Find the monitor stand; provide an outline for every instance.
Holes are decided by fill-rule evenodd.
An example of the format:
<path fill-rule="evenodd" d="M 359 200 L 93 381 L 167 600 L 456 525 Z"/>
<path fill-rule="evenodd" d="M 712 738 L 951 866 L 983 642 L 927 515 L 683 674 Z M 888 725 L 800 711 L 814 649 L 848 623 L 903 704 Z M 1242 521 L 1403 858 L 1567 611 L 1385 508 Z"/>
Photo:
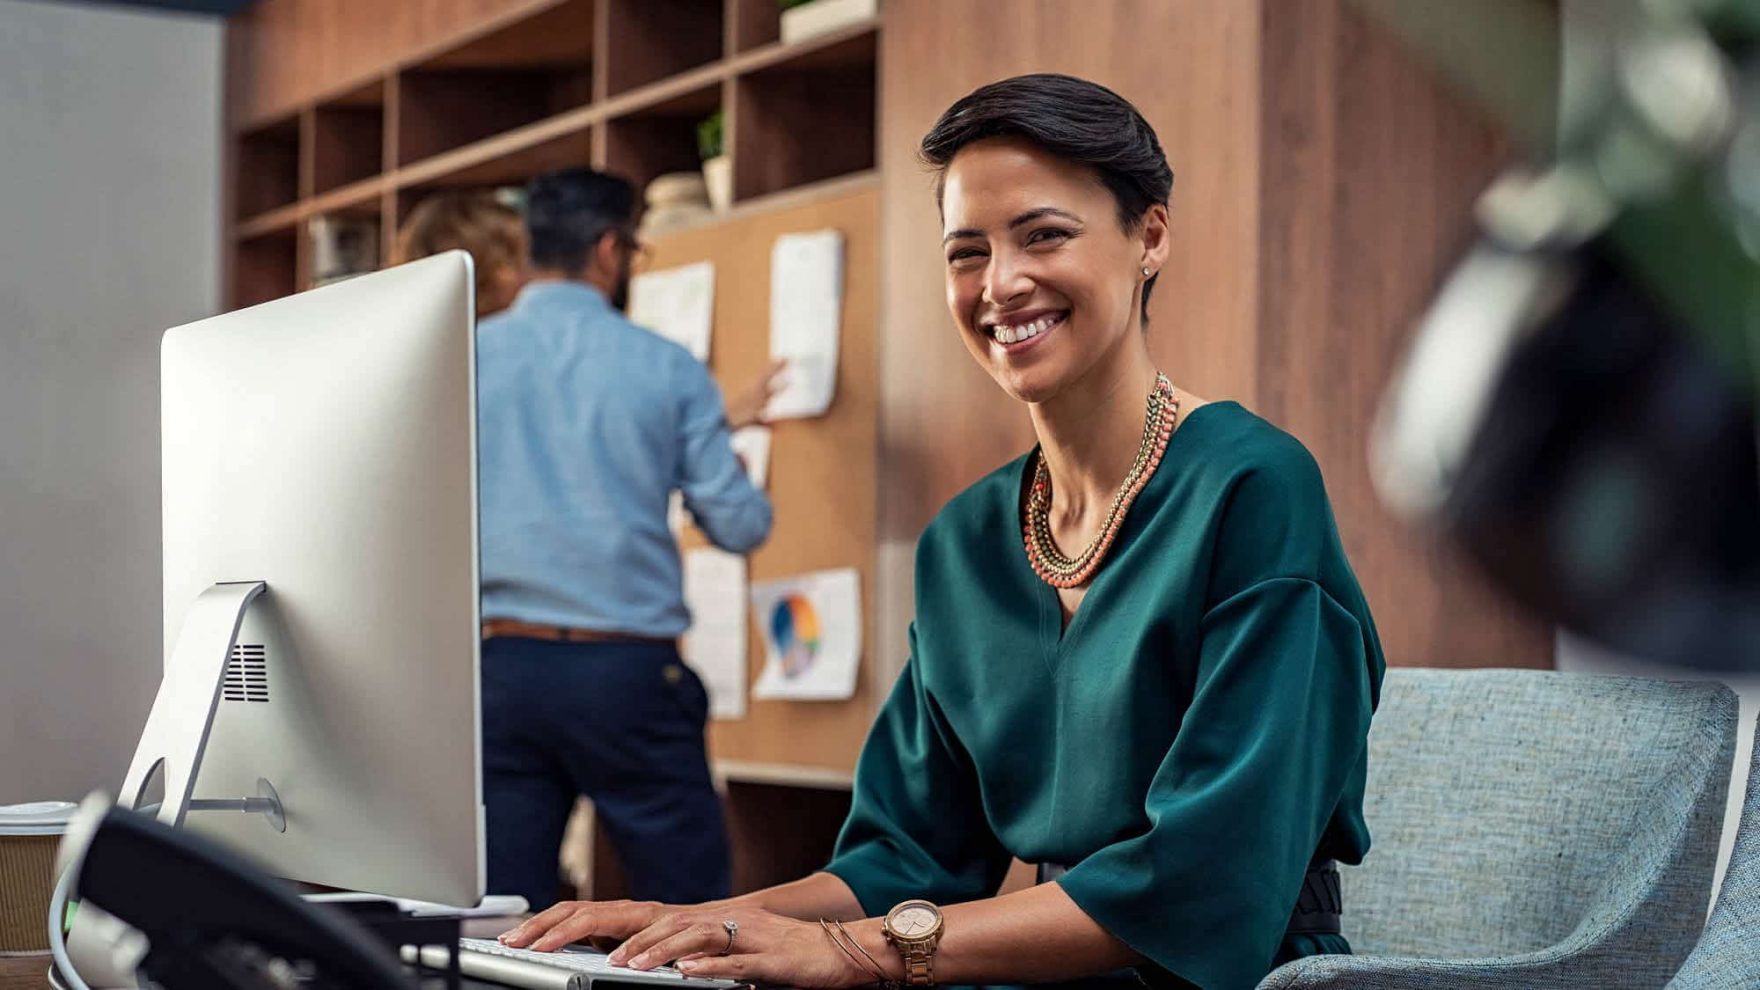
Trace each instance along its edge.
<path fill-rule="evenodd" d="M 194 799 L 193 789 L 224 685 L 226 671 L 244 618 L 251 604 L 268 590 L 264 581 L 219 583 L 203 591 L 191 606 L 165 667 L 163 678 L 116 804 L 153 816 L 163 824 L 178 828 L 189 811 L 239 811 L 262 814 L 277 831 L 286 831 L 285 817 L 279 797 L 268 780 L 258 779 L 258 795 L 234 800 Z M 92 988 L 136 988 L 135 970 L 147 949 L 144 937 L 125 923 L 92 905 L 85 905 L 75 917 L 66 937 L 70 959 L 83 981 Z M 146 791 L 157 770 L 163 775 L 163 799 L 156 805 L 145 803 Z"/>
<path fill-rule="evenodd" d="M 241 624 L 251 603 L 267 591 L 266 582 L 220 582 L 203 591 L 191 606 L 165 668 L 163 679 L 123 784 L 118 805 L 153 815 L 166 826 L 179 827 L 188 811 L 229 811 L 262 814 L 275 830 L 285 832 L 285 815 L 278 795 L 269 780 L 258 778 L 257 795 L 235 799 L 194 799 L 193 791 Z M 144 804 L 145 792 L 156 769 L 162 772 L 164 798 L 157 806 Z"/>

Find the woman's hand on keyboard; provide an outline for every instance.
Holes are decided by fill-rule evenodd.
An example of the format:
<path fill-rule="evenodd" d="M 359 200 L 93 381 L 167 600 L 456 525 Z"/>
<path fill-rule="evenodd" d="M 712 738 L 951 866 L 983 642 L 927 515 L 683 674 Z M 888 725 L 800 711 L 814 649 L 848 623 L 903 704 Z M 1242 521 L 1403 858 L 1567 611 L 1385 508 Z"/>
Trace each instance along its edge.
<path fill-rule="evenodd" d="M 517 948 L 528 948 L 539 951 L 552 951 L 574 942 L 589 941 L 601 947 L 609 943 L 617 943 L 653 925 L 665 913 L 689 909 L 654 902 L 621 900 L 600 902 L 563 900 L 498 937 L 500 943 Z"/>
<path fill-rule="evenodd" d="M 641 971 L 676 961 L 677 968 L 688 975 L 809 988 L 855 987 L 875 982 L 874 977 L 854 963 L 854 958 L 832 942 L 829 931 L 820 923 L 797 920 L 754 907 L 709 904 L 694 907 L 664 909 L 651 925 L 627 938 L 610 956 L 610 963 Z M 882 946 L 870 951 L 887 952 Z"/>

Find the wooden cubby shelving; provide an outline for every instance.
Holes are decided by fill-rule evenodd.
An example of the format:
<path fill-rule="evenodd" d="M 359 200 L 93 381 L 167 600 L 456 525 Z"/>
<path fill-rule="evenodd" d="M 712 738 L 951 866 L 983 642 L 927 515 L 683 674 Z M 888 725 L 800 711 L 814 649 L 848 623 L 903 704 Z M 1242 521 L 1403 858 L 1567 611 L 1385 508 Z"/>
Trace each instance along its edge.
<path fill-rule="evenodd" d="M 733 16 L 729 20 L 729 44 L 732 52 L 741 53 L 778 42 L 780 35 L 780 8 L 776 3 L 753 3 L 734 4 Z"/>
<path fill-rule="evenodd" d="M 384 137 L 386 86 L 385 80 L 374 80 L 350 92 L 315 106 L 310 116 L 312 195 L 321 195 L 381 175 L 384 170 Z"/>
<path fill-rule="evenodd" d="M 233 247 L 233 303 L 235 307 L 244 307 L 272 300 L 297 291 L 298 251 L 295 228 L 290 225 L 283 228 L 235 240 Z"/>
<path fill-rule="evenodd" d="M 700 168 L 697 138 L 698 124 L 723 106 L 723 83 L 712 80 L 699 87 L 607 120 L 604 126 L 603 154 L 597 163 L 609 171 L 629 179 L 640 188 L 659 174 Z"/>
<path fill-rule="evenodd" d="M 234 138 L 235 162 L 233 193 L 238 219 L 256 217 L 296 203 L 301 197 L 300 183 L 302 140 L 302 115 L 295 115 L 238 133 Z"/>
<path fill-rule="evenodd" d="M 808 51 L 790 51 L 788 46 L 771 45 L 742 60 L 751 67 L 733 77 L 733 116 L 734 200 L 744 201 L 869 168 L 874 166 L 877 125 L 876 33 L 869 31 L 830 36 Z"/>
<path fill-rule="evenodd" d="M 717 61 L 725 55 L 725 9 L 741 0 L 725 3 L 714 0 L 642 0 L 638 2 L 607 0 L 602 19 L 607 56 L 601 96 L 611 98 Z"/>
<path fill-rule="evenodd" d="M 289 115 L 241 124 L 232 133 L 234 172 L 229 303 L 259 303 L 309 286 L 308 220 L 319 215 L 379 213 L 386 259 L 397 226 L 421 197 L 438 188 L 515 185 L 546 171 L 582 164 L 614 171 L 641 185 L 662 173 L 699 167 L 695 128 L 707 115 L 723 110 L 739 212 L 841 186 L 835 179 L 870 174 L 876 165 L 878 18 L 792 45 L 779 44 L 776 0 L 553 0 L 346 85 Z"/>

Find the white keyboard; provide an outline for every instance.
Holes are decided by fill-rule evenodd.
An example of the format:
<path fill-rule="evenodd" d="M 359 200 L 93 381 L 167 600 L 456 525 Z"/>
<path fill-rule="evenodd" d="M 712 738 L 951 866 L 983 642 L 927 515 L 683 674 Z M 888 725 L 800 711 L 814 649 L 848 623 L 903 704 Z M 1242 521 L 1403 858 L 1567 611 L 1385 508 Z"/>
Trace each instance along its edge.
<path fill-rule="evenodd" d="M 570 946 L 550 953 L 507 947 L 491 939 L 461 938 L 460 970 L 464 976 L 532 990 L 589 990 L 619 986 L 666 986 L 704 990 L 721 990 L 743 986 L 737 982 L 687 977 L 669 966 L 640 971 L 611 965 L 606 954 L 586 947 Z M 433 968 L 445 968 L 449 960 L 445 948 L 425 947 L 418 956 L 412 947 L 405 947 L 404 960 Z"/>

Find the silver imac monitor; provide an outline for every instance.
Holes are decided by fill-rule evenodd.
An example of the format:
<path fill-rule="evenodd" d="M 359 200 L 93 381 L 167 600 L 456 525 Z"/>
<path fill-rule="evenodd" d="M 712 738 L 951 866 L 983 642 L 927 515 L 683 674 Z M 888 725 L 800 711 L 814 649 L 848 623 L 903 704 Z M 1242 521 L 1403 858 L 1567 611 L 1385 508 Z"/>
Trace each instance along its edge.
<path fill-rule="evenodd" d="M 485 890 L 478 681 L 480 646 L 477 550 L 473 272 L 468 255 L 456 251 L 169 330 L 162 342 L 164 680 L 119 801 L 140 808 L 148 777 L 164 782 L 158 818 L 217 837 L 285 878 L 352 890 L 459 905 L 476 905 Z"/>

